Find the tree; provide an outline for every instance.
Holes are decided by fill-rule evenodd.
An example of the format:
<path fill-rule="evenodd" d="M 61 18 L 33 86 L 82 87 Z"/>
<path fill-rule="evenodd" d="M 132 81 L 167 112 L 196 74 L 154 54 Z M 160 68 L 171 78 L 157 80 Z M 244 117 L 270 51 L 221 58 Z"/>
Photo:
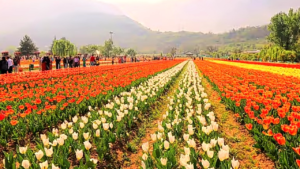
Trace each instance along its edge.
<path fill-rule="evenodd" d="M 19 46 L 18 50 L 21 54 L 22 55 L 27 55 L 27 56 L 33 53 L 38 50 L 38 49 L 32 41 L 30 37 L 27 35 L 25 35 L 21 41 L 20 44 L 20 48 Z"/>
<path fill-rule="evenodd" d="M 286 50 L 291 50 L 295 48 L 295 44 L 296 44 L 299 38 L 300 30 L 300 9 L 294 12 L 295 11 L 291 8 L 288 14 L 282 12 L 277 14 L 273 17 L 272 16 L 271 22 L 268 27 L 270 31 L 270 35 L 268 37 L 269 41 L 285 49 Z"/>
<path fill-rule="evenodd" d="M 101 53 L 102 51 L 102 54 L 106 57 L 110 57 L 113 49 L 113 44 L 112 40 L 107 40 L 109 41 L 105 41 L 105 43 L 103 47 Z"/>
<path fill-rule="evenodd" d="M 52 52 L 53 47 L 54 43 L 56 40 L 56 35 L 53 40 L 51 45 L 49 53 L 50 52 Z"/>
<path fill-rule="evenodd" d="M 114 56 L 117 56 L 122 54 L 123 52 L 124 54 L 124 49 L 120 47 L 113 47 L 113 48 L 112 52 Z"/>
<path fill-rule="evenodd" d="M 59 39 L 61 40 L 55 40 L 53 45 L 52 50 L 53 55 L 64 56 L 68 56 L 75 55 L 77 53 L 77 49 L 76 46 L 69 41 L 64 39 Z"/>
<path fill-rule="evenodd" d="M 172 46 L 171 51 L 170 53 L 173 58 L 174 58 L 175 54 L 176 56 L 177 48 L 173 47 Z"/>
<path fill-rule="evenodd" d="M 137 53 L 136 52 L 135 50 L 130 48 L 130 49 L 127 50 L 126 54 L 132 57 L 135 57 Z"/>

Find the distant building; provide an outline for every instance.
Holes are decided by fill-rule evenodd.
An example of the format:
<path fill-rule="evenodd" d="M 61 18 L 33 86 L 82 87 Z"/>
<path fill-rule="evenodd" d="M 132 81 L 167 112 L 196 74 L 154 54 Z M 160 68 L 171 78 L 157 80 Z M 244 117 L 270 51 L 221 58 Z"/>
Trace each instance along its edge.
<path fill-rule="evenodd" d="M 251 51 L 245 51 L 242 53 L 255 54 L 260 52 L 260 50 L 253 50 Z"/>
<path fill-rule="evenodd" d="M 189 52 L 188 52 L 184 54 L 188 57 L 193 57 L 193 53 Z"/>

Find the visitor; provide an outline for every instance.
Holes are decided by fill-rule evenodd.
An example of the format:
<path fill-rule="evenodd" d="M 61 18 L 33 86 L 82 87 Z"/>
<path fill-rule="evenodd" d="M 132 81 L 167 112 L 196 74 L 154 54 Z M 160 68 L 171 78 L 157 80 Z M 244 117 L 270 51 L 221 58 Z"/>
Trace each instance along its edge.
<path fill-rule="evenodd" d="M 68 60 L 69 68 L 72 68 L 73 66 L 73 59 L 71 55 Z"/>
<path fill-rule="evenodd" d="M 82 60 L 83 60 L 83 67 L 86 67 L 86 63 L 87 55 L 85 55 Z"/>
<path fill-rule="evenodd" d="M 43 57 L 41 57 L 38 59 L 39 63 L 39 71 L 42 71 L 42 65 Z"/>
<path fill-rule="evenodd" d="M 114 57 L 112 57 L 112 65 L 114 65 Z"/>
<path fill-rule="evenodd" d="M 50 64 L 51 60 L 50 60 L 49 56 L 44 56 L 42 63 L 45 63 L 45 70 L 50 70 Z"/>
<path fill-rule="evenodd" d="M 5 57 L 2 57 L 2 60 L 0 62 L 0 66 L 1 74 L 6 74 L 8 70 L 8 63 Z"/>
<path fill-rule="evenodd" d="M 79 57 L 77 55 L 74 59 L 74 67 L 79 67 Z"/>
<path fill-rule="evenodd" d="M 93 54 L 90 59 L 90 65 L 93 66 L 95 62 L 95 58 Z"/>
<path fill-rule="evenodd" d="M 19 58 L 20 57 L 16 56 L 15 57 L 13 60 L 13 67 L 14 65 L 13 69 L 14 67 L 14 71 L 16 74 L 19 70 Z"/>
<path fill-rule="evenodd" d="M 68 62 L 66 57 L 64 57 L 63 62 L 64 68 L 68 68 Z"/>
<path fill-rule="evenodd" d="M 8 67 L 8 73 L 12 73 L 13 65 L 13 61 L 10 57 L 10 56 L 7 57 Z"/>
<path fill-rule="evenodd" d="M 60 64 L 61 60 L 59 56 L 56 56 L 55 60 L 56 64 L 56 69 L 60 69 Z"/>

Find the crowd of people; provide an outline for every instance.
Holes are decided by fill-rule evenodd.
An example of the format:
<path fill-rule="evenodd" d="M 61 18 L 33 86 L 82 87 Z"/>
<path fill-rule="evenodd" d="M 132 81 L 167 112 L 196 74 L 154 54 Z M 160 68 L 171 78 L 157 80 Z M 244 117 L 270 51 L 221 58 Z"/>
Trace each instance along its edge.
<path fill-rule="evenodd" d="M 29 68 L 31 64 L 34 68 L 34 64 L 38 62 L 40 71 L 50 70 L 54 69 L 52 67 L 52 63 L 55 63 L 55 69 L 80 67 L 82 65 L 83 67 L 92 66 L 99 66 L 101 62 L 99 61 L 105 61 L 109 63 L 108 58 L 102 56 L 96 55 L 90 55 L 86 54 L 82 55 L 63 57 L 47 54 L 45 56 L 41 57 L 37 55 L 21 56 L 15 56 L 13 59 L 10 55 L 3 56 L 1 61 L 0 62 L 0 68 L 1 74 L 11 73 L 14 72 L 18 72 L 21 67 L 21 61 L 29 60 L 32 63 L 29 63 Z M 153 58 L 144 56 L 127 58 L 127 56 L 116 56 L 111 59 L 110 58 L 111 64 L 119 64 L 129 62 L 135 62 L 155 60 L 165 60 L 168 58 L 164 57 L 157 57 Z"/>

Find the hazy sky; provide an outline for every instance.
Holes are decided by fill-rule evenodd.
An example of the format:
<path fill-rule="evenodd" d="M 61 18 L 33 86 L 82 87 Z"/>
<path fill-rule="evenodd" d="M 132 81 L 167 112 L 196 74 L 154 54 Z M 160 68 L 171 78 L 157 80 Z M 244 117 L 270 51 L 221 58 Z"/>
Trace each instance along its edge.
<path fill-rule="evenodd" d="M 47 20 L 47 18 L 60 15 L 67 12 L 86 11 L 84 12 L 94 11 L 103 11 L 106 9 L 109 11 L 119 12 L 115 7 L 122 11 L 126 15 L 153 30 L 168 31 L 179 31 L 183 30 L 187 31 L 216 32 L 222 32 L 237 28 L 248 26 L 255 26 L 267 24 L 273 15 L 281 11 L 286 11 L 290 8 L 300 8 L 300 0 L 0 0 L 0 33 L 10 31 L 14 28 L 16 29 L 30 23 L 37 23 L 41 20 Z M 98 2 L 100 1 L 111 4 L 112 5 L 106 5 Z M 5 24 L 3 27 L 1 24 Z"/>
<path fill-rule="evenodd" d="M 155 30 L 168 31 L 177 31 L 181 30 L 210 32 L 221 32 L 240 27 L 262 25 L 268 23 L 273 15 L 281 11 L 286 11 L 291 8 L 300 8 L 300 0 L 98 0 L 105 2 L 114 4 L 116 6 L 128 16 L 148 27 Z"/>

